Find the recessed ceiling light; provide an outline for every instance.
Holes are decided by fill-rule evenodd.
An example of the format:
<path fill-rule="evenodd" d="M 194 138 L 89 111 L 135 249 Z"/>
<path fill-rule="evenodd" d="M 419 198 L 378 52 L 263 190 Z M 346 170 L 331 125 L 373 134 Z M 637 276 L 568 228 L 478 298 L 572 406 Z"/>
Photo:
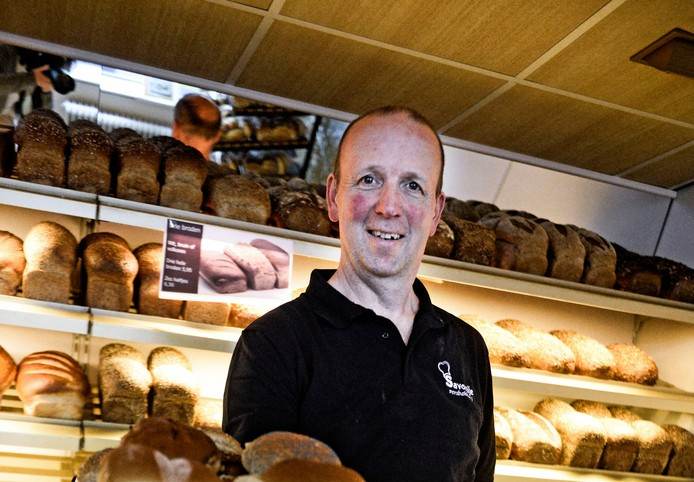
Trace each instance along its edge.
<path fill-rule="evenodd" d="M 631 57 L 630 60 L 648 65 L 663 71 L 673 73 L 690 77 L 694 77 L 694 34 L 678 28 L 671 31 Z"/>

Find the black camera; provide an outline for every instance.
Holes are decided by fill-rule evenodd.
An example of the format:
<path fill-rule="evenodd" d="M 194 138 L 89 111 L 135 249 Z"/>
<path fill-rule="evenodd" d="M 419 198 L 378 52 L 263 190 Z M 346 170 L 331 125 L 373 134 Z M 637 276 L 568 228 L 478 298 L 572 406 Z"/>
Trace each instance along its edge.
<path fill-rule="evenodd" d="M 68 62 L 67 58 L 51 54 L 44 53 L 24 48 L 17 48 L 20 63 L 26 67 L 27 71 L 32 71 L 37 68 L 48 65 L 48 69 L 43 72 L 50 80 L 54 90 L 59 93 L 65 95 L 75 89 L 75 83 L 74 79 L 62 70 Z"/>

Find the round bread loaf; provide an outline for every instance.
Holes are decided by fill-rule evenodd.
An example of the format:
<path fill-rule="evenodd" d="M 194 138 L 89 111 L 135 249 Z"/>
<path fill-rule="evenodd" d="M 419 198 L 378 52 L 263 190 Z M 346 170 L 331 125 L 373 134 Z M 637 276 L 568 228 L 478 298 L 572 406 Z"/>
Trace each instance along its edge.
<path fill-rule="evenodd" d="M 483 337 L 488 349 L 490 363 L 500 364 L 508 366 L 521 367 L 529 367 L 531 366 L 527 350 L 518 338 L 510 332 L 491 322 L 469 315 L 460 315 L 459 317 L 478 331 Z"/>
<path fill-rule="evenodd" d="M 21 283 L 22 277 L 26 264 L 23 247 L 23 243 L 21 239 L 9 232 L 0 230 L 0 294 L 5 295 L 15 295 Z"/>
<path fill-rule="evenodd" d="M 575 358 L 572 351 L 563 343 L 557 338 L 545 332 L 535 328 L 521 321 L 512 319 L 504 319 L 496 322 L 497 325 L 507 330 L 517 337 L 527 350 L 528 355 L 531 367 L 544 370 L 560 373 L 573 373 L 575 369 Z"/>
<path fill-rule="evenodd" d="M 267 224 L 271 214 L 271 207 L 269 195 L 261 185 L 243 176 L 237 175 L 229 175 L 224 177 L 215 178 L 209 184 L 209 190 L 206 203 L 206 207 L 214 214 L 227 218 L 235 219 L 260 224 Z"/>
<path fill-rule="evenodd" d="M 550 332 L 554 336 L 560 340 L 571 349 L 575 358 L 575 374 L 584 375 L 605 379 L 611 378 L 615 363 L 612 353 L 603 345 L 594 339 L 570 330 L 555 330 Z"/>
<path fill-rule="evenodd" d="M 242 456 L 242 464 L 250 474 L 262 474 L 272 466 L 284 460 L 297 459 L 328 464 L 340 465 L 341 463 L 338 457 L 330 447 L 322 442 L 304 435 L 289 432 L 275 431 L 261 436 L 251 442 L 246 443 Z"/>
<path fill-rule="evenodd" d="M 548 260 L 549 264 L 547 275 L 553 278 L 570 281 L 579 282 L 582 276 L 585 262 L 585 248 L 582 243 L 579 235 L 571 228 L 542 219 L 535 221 L 544 229 L 548 236 L 549 242 Z"/>
<path fill-rule="evenodd" d="M 612 288 L 616 281 L 616 268 L 617 258 L 615 249 L 609 242 L 594 232 L 581 228 L 569 225 L 569 227 L 577 231 L 585 248 L 586 254 L 583 275 L 581 281 L 584 283 L 597 286 Z"/>
<path fill-rule="evenodd" d="M 286 189 L 277 197 L 277 201 L 274 205 L 273 219 L 278 227 L 282 227 L 293 230 L 324 236 L 329 236 L 331 232 L 332 228 L 331 222 L 328 216 L 326 203 L 324 199 L 314 193 L 307 187 L 305 191 L 294 191 Z"/>
<path fill-rule="evenodd" d="M 238 482 L 352 482 L 365 482 L 363 478 L 354 470 L 339 465 L 329 464 L 303 460 L 285 460 L 274 465 L 261 475 L 255 476 L 242 476 L 234 480 Z"/>
<path fill-rule="evenodd" d="M 180 147 L 184 147 L 185 144 L 171 136 L 154 136 L 149 139 L 160 151 L 162 155 L 165 155 L 168 150 L 173 148 Z"/>
<path fill-rule="evenodd" d="M 114 449 L 108 448 L 94 453 L 82 463 L 78 471 L 78 477 L 77 482 L 99 482 L 99 474 L 102 462 L 106 455 Z"/>
<path fill-rule="evenodd" d="M 511 428 L 513 435 L 513 443 L 511 453 L 511 459 L 533 463 L 554 464 L 559 463 L 562 449 L 562 443 L 560 435 L 549 421 L 535 412 L 518 411 L 506 408 L 498 407 L 499 413 L 505 417 Z"/>
<path fill-rule="evenodd" d="M 684 477 L 694 478 L 694 434 L 683 428 L 676 425 L 669 424 L 661 426 L 669 436 L 673 443 L 673 449 L 669 463 L 665 471 L 666 475 Z"/>
<path fill-rule="evenodd" d="M 474 200 L 466 200 L 467 204 L 473 208 L 478 215 L 480 219 L 490 213 L 495 212 L 500 210 L 495 204 Z"/>
<path fill-rule="evenodd" d="M 490 213 L 479 221 L 481 225 L 495 230 L 496 236 L 496 256 L 495 265 L 503 269 L 508 269 L 538 275 L 543 275 L 547 272 L 548 262 L 547 254 L 549 241 L 545 230 L 532 220 L 519 215 L 510 215 L 504 211 L 497 213 Z"/>
<path fill-rule="evenodd" d="M 447 258 L 450 256 L 454 246 L 454 234 L 452 230 L 445 221 L 440 220 L 437 226 L 436 231 L 428 240 L 425 249 L 425 254 L 440 257 Z"/>
<path fill-rule="evenodd" d="M 646 353 L 635 345 L 616 343 L 607 346 L 614 358 L 615 362 L 613 374 L 615 380 L 648 385 L 655 385 L 658 378 L 658 369 L 653 359 Z"/>
<path fill-rule="evenodd" d="M 511 453 L 513 442 L 513 434 L 509 422 L 495 406 L 494 411 L 494 426 L 495 434 L 496 456 L 497 459 L 508 459 Z"/>
<path fill-rule="evenodd" d="M 2 346 L 0 346 L 0 399 L 6 389 L 10 387 L 15 381 L 17 370 L 16 364 L 10 355 L 6 352 Z"/>
<path fill-rule="evenodd" d="M 445 209 L 448 215 L 452 215 L 460 219 L 475 222 L 479 221 L 480 218 L 474 207 L 469 204 L 465 201 L 460 200 L 453 197 L 446 197 L 445 204 Z"/>

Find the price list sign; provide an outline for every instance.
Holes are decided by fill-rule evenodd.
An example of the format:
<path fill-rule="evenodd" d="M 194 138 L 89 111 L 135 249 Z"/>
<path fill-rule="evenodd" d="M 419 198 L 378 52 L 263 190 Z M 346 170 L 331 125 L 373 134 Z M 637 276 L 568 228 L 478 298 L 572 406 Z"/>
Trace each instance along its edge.
<path fill-rule="evenodd" d="M 167 218 L 163 254 L 163 268 L 161 272 L 160 289 L 161 298 L 179 297 L 177 296 L 166 296 L 167 292 L 172 293 L 197 293 L 198 287 L 201 248 L 203 233 L 203 225 Z"/>

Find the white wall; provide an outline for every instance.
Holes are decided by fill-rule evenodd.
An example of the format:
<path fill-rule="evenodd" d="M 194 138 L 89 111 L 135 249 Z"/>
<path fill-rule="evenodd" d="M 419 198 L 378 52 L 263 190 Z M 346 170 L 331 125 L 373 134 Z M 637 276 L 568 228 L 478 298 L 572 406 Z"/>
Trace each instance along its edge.
<path fill-rule="evenodd" d="M 684 263 L 691 267 L 694 267 L 694 184 L 685 189 L 678 191 L 678 195 L 672 204 L 656 254 L 668 258 Z"/>

